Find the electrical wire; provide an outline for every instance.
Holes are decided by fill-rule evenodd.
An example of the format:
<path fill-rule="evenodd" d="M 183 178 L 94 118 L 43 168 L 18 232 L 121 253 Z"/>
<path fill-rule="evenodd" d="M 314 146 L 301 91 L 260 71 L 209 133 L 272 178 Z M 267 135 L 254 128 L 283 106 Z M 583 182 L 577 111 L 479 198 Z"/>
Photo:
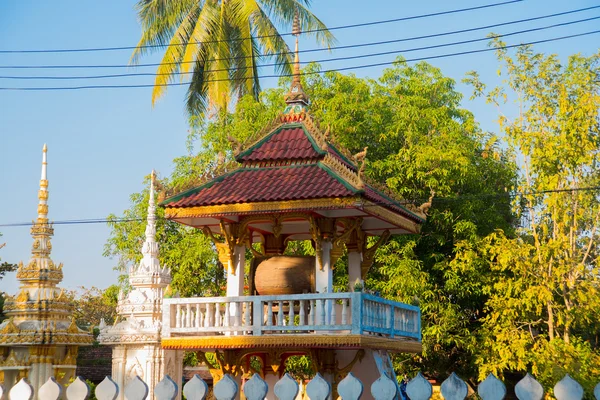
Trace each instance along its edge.
<path fill-rule="evenodd" d="M 306 53 L 355 48 L 374 46 L 441 37 L 490 29 L 510 25 L 539 20 L 581 12 L 590 10 L 600 8 L 600 5 L 593 6 L 557 13 L 517 20 L 465 29 L 444 32 L 412 37 L 382 41 L 338 46 L 334 46 L 327 48 L 316 48 L 299 50 L 299 53 Z M 82 69 L 87 68 L 91 69 L 104 68 L 129 68 L 156 67 L 162 65 L 169 65 L 195 63 L 197 61 L 183 61 L 181 62 L 155 63 L 151 63 L 130 65 L 126 64 L 108 65 L 16 65 L 0 66 L 0 69 Z M 276 53 L 252 55 L 236 57 L 216 58 L 209 61 L 221 61 L 225 60 L 230 61 L 256 57 L 271 57 L 294 53 L 290 51 Z M 122 75 L 127 76 L 127 74 Z"/>
<path fill-rule="evenodd" d="M 343 61 L 381 56 L 386 55 L 412 52 L 475 43 L 483 41 L 487 41 L 491 38 L 486 37 L 420 47 L 359 55 L 337 57 L 325 59 L 301 62 L 299 64 L 324 63 L 336 61 Z M 21 80 L 82 80 L 101 79 L 131 77 L 146 76 L 159 76 L 186 75 L 193 74 L 193 71 L 185 72 L 161 73 L 134 73 L 80 76 L 0 76 L 0 79 Z M 560 27 L 596 20 L 600 19 L 600 16 L 588 18 L 560 23 L 503 34 L 498 37 L 506 37 Z M 230 71 L 237 71 L 249 69 L 254 69 L 253 65 L 246 67 L 240 67 L 206 70 L 205 73 Z M 257 67 L 282 66 L 282 63 L 261 64 Z"/>
<path fill-rule="evenodd" d="M 389 61 L 337 68 L 318 71 L 302 72 L 301 75 L 312 75 L 353 70 L 392 65 L 399 62 L 405 63 L 412 62 L 467 55 L 512 48 L 551 42 L 590 35 L 600 33 L 600 29 L 586 32 L 517 44 L 482 49 L 457 52 L 402 60 L 400 61 Z M 116 89 L 145 88 L 189 85 L 189 82 L 182 82 L 178 83 L 152 84 L 109 85 L 93 85 L 62 87 L 0 87 L 0 91 L 59 91 L 76 90 L 99 89 Z M 256 79 L 256 77 L 240 77 L 242 78 L 220 79 L 206 80 L 205 83 L 224 81 L 232 81 L 239 80 Z M 257 78 L 269 78 L 292 77 L 292 74 L 283 74 L 279 75 L 264 75 Z"/>
<path fill-rule="evenodd" d="M 524 0 L 511 0 L 503 2 L 438 12 L 398 18 L 346 25 L 329 28 L 322 28 L 302 31 L 304 33 L 311 33 L 347 29 L 406 21 L 431 17 L 484 9 L 522 2 Z M 200 44 L 228 42 L 231 40 L 210 40 L 212 41 L 194 42 L 188 42 L 177 44 L 166 44 L 152 45 L 111 47 L 97 48 L 64 49 L 26 50 L 0 50 L 0 54 L 47 53 L 91 52 L 106 51 L 132 50 L 138 48 L 164 48 L 174 46 L 185 46 L 189 44 Z M 239 38 L 234 41 L 240 41 L 252 39 L 286 36 L 294 35 L 291 31 L 286 33 Z"/>
<path fill-rule="evenodd" d="M 467 199 L 512 198 L 530 196 L 540 196 L 552 193 L 560 193 L 590 191 L 596 191 L 600 192 L 600 186 L 592 186 L 590 187 L 571 188 L 559 189 L 552 189 L 528 192 L 511 192 L 487 194 L 464 195 L 460 195 L 453 197 L 434 197 L 433 201 L 436 202 L 442 201 L 447 202 L 461 201 L 462 202 Z M 101 218 L 52 221 L 51 224 L 56 225 L 72 225 L 83 224 L 106 223 L 118 223 L 139 222 L 146 221 L 146 217 L 140 217 L 136 218 Z M 402 205 L 413 204 L 412 202 L 404 201 L 391 202 L 373 201 L 368 201 L 375 204 L 365 204 L 360 207 L 364 208 L 375 207 L 383 205 L 393 206 L 398 204 Z M 0 227 L 25 227 L 34 225 L 36 222 L 23 222 L 21 223 L 12 223 L 0 224 Z M 174 220 L 171 218 L 156 216 L 156 219 L 167 220 Z M 416 202 L 430 200 L 422 198 L 413 200 Z M 225 215 L 235 213 L 222 213 Z"/>

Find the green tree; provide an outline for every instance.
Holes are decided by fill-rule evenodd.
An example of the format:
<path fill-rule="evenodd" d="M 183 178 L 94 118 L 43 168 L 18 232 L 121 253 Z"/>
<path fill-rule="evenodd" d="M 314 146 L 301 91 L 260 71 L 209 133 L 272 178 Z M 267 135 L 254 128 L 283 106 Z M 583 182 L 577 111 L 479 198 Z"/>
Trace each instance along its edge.
<path fill-rule="evenodd" d="M 4 277 L 6 273 L 13 272 L 17 269 L 17 265 L 6 262 L 2 262 L 1 264 L 0 262 L 0 280 Z M 0 322 L 2 322 L 6 318 L 2 311 L 3 311 L 4 299 L 6 295 L 4 292 L 0 292 Z M 5 245 L 5 243 L 1 244 L 0 245 L 0 249 L 2 249 Z"/>
<path fill-rule="evenodd" d="M 248 94 L 258 99 L 260 89 L 258 68 L 261 61 L 267 58 L 274 60 L 278 72 L 291 73 L 291 53 L 277 26 L 291 27 L 296 12 L 298 13 L 302 29 L 314 35 L 319 42 L 325 45 L 332 45 L 334 38 L 321 21 L 307 9 L 309 0 L 206 0 L 184 0 L 180 1 L 150 0 L 139 0 L 137 4 L 138 15 L 142 26 L 142 36 L 131 60 L 135 62 L 144 54 L 157 49 L 164 49 L 164 54 L 157 72 L 152 98 L 153 104 L 166 90 L 166 84 L 175 80 L 180 75 L 183 79 L 191 75 L 186 104 L 188 113 L 193 116 L 202 116 L 209 109 L 226 110 L 232 99 Z"/>
<path fill-rule="evenodd" d="M 177 292 L 182 296 L 216 296 L 222 294 L 225 283 L 224 269 L 218 261 L 212 242 L 198 230 L 164 219 L 164 211 L 160 206 L 157 210 L 157 240 L 160 244 L 160 256 L 161 265 L 166 266 L 170 269 L 173 279 L 171 285 L 173 290 Z M 144 239 L 149 195 L 149 190 L 145 189 L 142 193 L 131 194 L 131 208 L 125 211 L 121 217 L 112 214 L 108 218 L 112 234 L 105 245 L 104 255 L 117 258 L 115 269 L 125 274 L 128 266 L 139 263 L 142 256 L 141 250 Z M 192 163 L 184 158 L 176 160 L 176 169 L 173 180 L 173 185 L 182 185 L 185 168 Z M 188 175 L 188 181 L 194 182 L 198 176 Z M 171 180 L 164 180 L 160 186 L 166 185 Z M 122 275 L 122 285 L 126 286 L 124 279 L 127 275 Z"/>
<path fill-rule="evenodd" d="M 491 272 L 488 264 L 482 262 L 469 264 L 457 262 L 456 245 L 473 246 L 482 238 L 499 228 L 509 231 L 513 222 L 509 197 L 505 194 L 514 184 L 515 168 L 498 145 L 496 138 L 480 130 L 471 113 L 460 107 L 461 96 L 454 87 L 455 83 L 427 62 L 409 66 L 400 59 L 377 80 L 333 73 L 305 75 L 304 87 L 311 99 L 310 110 L 333 135 L 335 140 L 355 153 L 369 145 L 366 175 L 373 181 L 383 181 L 394 193 L 418 204 L 427 202 L 433 190 L 436 194 L 422 235 L 398 236 L 380 250 L 366 285 L 387 297 L 421 305 L 423 316 L 423 354 L 416 357 L 408 356 L 398 360 L 405 371 L 418 367 L 431 375 L 443 377 L 453 370 L 474 375 L 474 355 L 478 345 L 473 334 L 480 326 L 486 299 L 485 283 Z M 224 114 L 195 130 L 191 138 L 201 144 L 196 152 L 175 160 L 174 173 L 162 183 L 174 193 L 198 184 L 231 167 L 232 153 L 228 137 L 244 142 L 255 135 L 284 108 L 283 96 L 289 84 L 283 78 L 279 88 L 262 92 L 258 101 L 247 95 L 239 101 L 234 112 Z M 113 230 L 109 245 L 114 256 L 129 250 L 128 257 L 139 254 L 138 241 L 144 230 L 140 222 L 138 228 L 127 228 L 125 224 L 111 225 Z M 162 231 L 161 240 L 176 246 L 185 236 L 199 234 L 178 226 L 172 231 Z M 200 256 L 195 265 L 214 259 L 215 253 L 211 245 L 193 247 Z M 346 262 L 342 258 L 336 267 L 338 281 L 335 286 L 345 286 L 340 280 Z M 128 218 L 143 216 L 142 209 L 129 209 L 123 216 Z M 142 195 L 133 195 L 134 203 L 143 207 Z M 311 65 L 304 72 L 317 71 L 319 66 Z M 308 250 L 299 245 L 296 251 L 303 252 Z M 173 256 L 174 266 L 179 261 Z"/>
<path fill-rule="evenodd" d="M 600 332 L 600 274 L 598 241 L 600 214 L 599 182 L 600 178 L 600 53 L 588 57 L 573 55 L 563 64 L 556 55 L 536 54 L 531 47 L 522 47 L 512 56 L 504 49 L 501 41 L 494 39 L 504 81 L 501 86 L 489 90 L 473 72 L 468 80 L 475 87 L 475 95 L 484 97 L 500 111 L 500 130 L 510 149 L 517 154 L 520 173 L 517 196 L 513 205 L 520 224 L 516 237 L 501 230 L 490 234 L 473 254 L 473 258 L 489 262 L 496 276 L 485 289 L 491 294 L 487 303 L 481 341 L 484 345 L 478 357 L 480 378 L 489 372 L 500 374 L 515 371 L 532 371 L 546 387 L 551 387 L 567 372 L 583 383 L 590 396 L 594 381 L 600 374 L 600 354 L 598 339 Z M 514 96 L 519 111 L 511 115 L 506 104 Z"/>
<path fill-rule="evenodd" d="M 398 195 L 417 204 L 427 202 L 431 193 L 435 195 L 421 234 L 397 236 L 378 251 L 375 264 L 368 275 L 367 286 L 387 297 L 419 305 L 423 316 L 423 353 L 417 356 L 407 355 L 396 359 L 396 366 L 404 372 L 418 369 L 433 377 L 443 378 L 453 371 L 472 377 L 475 369 L 474 358 L 478 345 L 472 333 L 479 328 L 484 313 L 483 305 L 487 297 L 483 290 L 491 271 L 487 263 L 463 263 L 456 259 L 462 254 L 458 245 L 468 248 L 498 228 L 510 232 L 513 219 L 506 191 L 514 186 L 515 168 L 508 154 L 502 151 L 495 136 L 481 131 L 472 114 L 460 106 L 462 96 L 455 89 L 453 80 L 444 76 L 440 70 L 426 63 L 409 66 L 399 59 L 395 66 L 385 71 L 379 80 L 360 79 L 339 74 L 311 77 L 308 90 L 313 101 L 311 108 L 324 126 L 328 126 L 340 142 L 354 153 L 369 145 L 367 175 L 376 181 L 381 182 Z"/>
<path fill-rule="evenodd" d="M 116 317 L 116 311 L 118 300 L 118 294 L 120 290 L 119 285 L 111 285 L 103 291 L 95 287 L 88 288 L 80 287 L 78 291 L 71 291 L 68 295 L 72 298 L 73 308 L 73 316 L 79 326 L 87 328 L 91 326 L 97 327 L 103 318 L 107 324 L 113 324 Z"/>

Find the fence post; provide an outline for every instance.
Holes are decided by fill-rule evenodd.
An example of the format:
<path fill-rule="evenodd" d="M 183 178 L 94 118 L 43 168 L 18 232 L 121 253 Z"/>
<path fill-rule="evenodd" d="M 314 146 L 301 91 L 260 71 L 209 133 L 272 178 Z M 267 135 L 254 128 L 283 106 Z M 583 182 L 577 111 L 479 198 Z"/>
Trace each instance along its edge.
<path fill-rule="evenodd" d="M 87 384 L 81 377 L 77 376 L 75 380 L 67 387 L 66 391 L 67 399 L 70 400 L 83 400 L 87 399 L 90 393 L 90 389 Z"/>
<path fill-rule="evenodd" d="M 243 392 L 245 396 L 248 400 L 264 400 L 267 394 L 269 388 L 266 382 L 261 378 L 259 374 L 255 373 L 251 378 L 251 379 L 246 382 L 243 387 Z"/>
<path fill-rule="evenodd" d="M 397 387 L 396 383 L 389 378 L 384 372 L 371 386 L 371 393 L 375 400 L 392 400 L 396 398 L 397 392 Z"/>
<path fill-rule="evenodd" d="M 310 400 L 326 400 L 330 394 L 331 388 L 328 382 L 317 372 L 313 379 L 307 384 L 306 389 L 306 394 L 309 396 Z"/>
<path fill-rule="evenodd" d="M 205 381 L 203 381 L 197 373 L 183 386 L 183 394 L 187 400 L 204 400 L 208 392 L 208 386 Z"/>
<path fill-rule="evenodd" d="M 427 400 L 431 398 L 432 394 L 432 386 L 430 382 L 419 372 L 407 385 L 406 388 L 406 392 L 408 396 L 411 400 Z"/>
<path fill-rule="evenodd" d="M 155 386 L 154 391 L 155 396 L 157 400 L 173 400 L 177 397 L 178 391 L 178 386 L 172 379 L 169 375 L 165 375 L 163 379 Z"/>
<path fill-rule="evenodd" d="M 544 394 L 544 390 L 541 384 L 536 380 L 528 373 L 527 373 L 525 377 L 518 382 L 515 386 L 515 394 L 519 400 L 541 400 Z"/>
<path fill-rule="evenodd" d="M 445 400 L 464 400 L 468 393 L 468 389 L 466 383 L 461 379 L 453 372 L 441 385 L 441 393 Z"/>
<path fill-rule="evenodd" d="M 58 383 L 54 377 L 49 377 L 47 381 L 39 388 L 38 392 L 38 396 L 40 400 L 57 400 L 61 397 L 63 390 L 62 386 Z"/>
<path fill-rule="evenodd" d="M 274 392 L 279 400 L 295 400 L 299 391 L 299 386 L 297 382 L 286 372 L 283 377 L 274 385 Z"/>
<path fill-rule="evenodd" d="M 238 386 L 235 380 L 231 376 L 230 374 L 225 374 L 221 380 L 215 384 L 213 389 L 215 398 L 218 400 L 235 400 L 238 390 Z"/>
<path fill-rule="evenodd" d="M 482 383 L 478 385 L 477 391 L 480 397 L 484 400 L 502 400 L 506 395 L 506 388 L 504 384 L 497 378 L 491 372 Z"/>
<path fill-rule="evenodd" d="M 107 376 L 100 384 L 96 386 L 95 395 L 98 400 L 115 400 L 119 393 L 119 388 L 116 382 L 114 382 L 111 378 Z"/>
<path fill-rule="evenodd" d="M 337 390 L 339 395 L 341 396 L 342 400 L 358 400 L 362 396 L 363 390 L 363 384 L 350 372 L 338 385 Z"/>
<path fill-rule="evenodd" d="M 23 377 L 16 385 L 11 388 L 8 395 L 9 400 L 30 400 L 33 398 L 34 392 L 33 388 L 29 382 Z"/>
<path fill-rule="evenodd" d="M 148 397 L 149 389 L 147 385 L 140 377 L 136 375 L 125 387 L 124 391 L 125 397 L 129 400 L 144 400 Z"/>
<path fill-rule="evenodd" d="M 575 380 L 568 374 L 566 374 L 565 377 L 554 386 L 554 396 L 559 400 L 581 400 L 584 394 L 583 387 Z"/>

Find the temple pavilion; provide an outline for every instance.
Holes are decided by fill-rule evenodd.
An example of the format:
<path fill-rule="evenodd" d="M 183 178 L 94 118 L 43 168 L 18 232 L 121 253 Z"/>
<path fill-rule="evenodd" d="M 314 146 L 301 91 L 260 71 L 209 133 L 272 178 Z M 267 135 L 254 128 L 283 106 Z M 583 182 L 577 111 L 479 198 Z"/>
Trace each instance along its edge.
<path fill-rule="evenodd" d="M 44 144 L 40 185 L 38 193 L 38 215 L 30 230 L 33 240 L 31 258 L 27 264 L 21 262 L 18 267 L 16 276 L 20 283 L 20 290 L 15 296 L 7 297 L 4 306 L 4 312 L 8 318 L 0 324 L 0 382 L 7 391 L 22 378 L 28 378 L 35 391 L 51 377 L 64 384 L 74 377 L 78 347 L 93 344 L 93 335 L 78 328 L 72 316 L 72 303 L 63 290 L 57 286 L 63 279 L 62 264 L 55 264 L 50 257 L 52 246 L 51 239 L 55 231 L 48 218 L 47 148 Z"/>
<path fill-rule="evenodd" d="M 205 359 L 215 380 L 227 372 L 241 379 L 253 370 L 273 382 L 282 374 L 288 356 L 303 354 L 311 357 L 314 369 L 322 373 L 333 387 L 350 371 L 366 383 L 377 378 L 382 371 L 393 374 L 388 352 L 421 352 L 420 313 L 418 308 L 363 292 L 360 283 L 373 264 L 375 251 L 390 235 L 418 233 L 426 215 L 418 208 L 405 204 L 366 180 L 364 174 L 366 151 L 353 156 L 333 140 L 328 130 L 323 131 L 309 112 L 309 100 L 301 85 L 298 55 L 297 38 L 293 82 L 285 99 L 287 106 L 277 118 L 245 145 L 236 145 L 234 151 L 238 168 L 198 186 L 166 199 L 161 203 L 170 219 L 201 230 L 214 241 L 220 260 L 227 272 L 226 297 L 165 299 L 163 305 L 162 345 L 164 349 L 196 351 L 200 359 Z M 344 292 L 333 292 L 333 273 L 337 259 L 347 251 L 349 289 Z M 285 252 L 291 242 L 311 240 L 316 256 L 295 256 Z M 206 359 L 206 352 L 217 354 L 215 358 Z M 260 361 L 260 370 L 253 361 Z M 296 22 L 295 34 L 300 33 Z M 275 398 L 272 392 L 266 398 Z"/>

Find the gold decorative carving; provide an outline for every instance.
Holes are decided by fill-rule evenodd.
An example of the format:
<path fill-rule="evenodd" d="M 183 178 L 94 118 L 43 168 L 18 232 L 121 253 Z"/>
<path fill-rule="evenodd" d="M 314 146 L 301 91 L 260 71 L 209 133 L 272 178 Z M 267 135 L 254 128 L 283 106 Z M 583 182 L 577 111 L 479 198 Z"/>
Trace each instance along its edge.
<path fill-rule="evenodd" d="M 358 173 L 359 178 L 363 179 L 362 178 L 366 164 L 366 159 L 367 155 L 368 147 L 365 147 L 362 151 L 354 155 L 353 157 L 359 166 Z"/>
<path fill-rule="evenodd" d="M 408 218 L 397 213 L 389 210 L 388 209 L 371 202 L 365 202 L 364 206 L 367 212 L 374 215 L 381 217 L 383 219 L 412 233 L 419 233 L 421 228 L 421 224 L 413 221 Z"/>
<path fill-rule="evenodd" d="M 12 317 L 5 326 L 0 332 L 0 334 L 4 335 L 7 334 L 17 334 L 19 333 L 19 329 L 14 323 Z"/>
<path fill-rule="evenodd" d="M 373 263 L 376 251 L 382 244 L 386 243 L 391 235 L 389 230 L 385 230 L 381 235 L 377 241 L 372 246 L 367 248 L 367 244 L 366 240 L 363 240 L 363 244 L 361 268 L 361 274 L 363 280 L 366 276 Z"/>
<path fill-rule="evenodd" d="M 357 190 L 361 190 L 364 189 L 364 183 L 360 175 L 355 172 L 329 153 L 322 160 L 323 165 L 325 165 L 351 185 Z"/>
<path fill-rule="evenodd" d="M 310 199 L 282 201 L 229 204 L 208 206 L 186 207 L 187 208 L 166 207 L 165 211 L 167 218 L 173 219 L 194 217 L 213 216 L 236 213 L 242 214 L 246 213 L 261 212 L 295 211 L 347 207 L 357 205 L 360 201 L 360 197 L 354 196 L 354 197 Z"/>
<path fill-rule="evenodd" d="M 203 349 L 255 349 L 261 347 L 287 348 L 292 349 L 327 348 L 326 347 L 347 349 L 352 348 L 366 348 L 386 350 L 397 352 L 421 352 L 421 343 L 414 340 L 404 340 L 397 338 L 390 338 L 368 335 L 357 335 L 353 334 L 341 335 L 301 335 L 274 335 L 252 336 L 233 336 L 179 337 L 163 338 L 161 343 L 164 349 L 184 349 L 188 350 Z"/>

